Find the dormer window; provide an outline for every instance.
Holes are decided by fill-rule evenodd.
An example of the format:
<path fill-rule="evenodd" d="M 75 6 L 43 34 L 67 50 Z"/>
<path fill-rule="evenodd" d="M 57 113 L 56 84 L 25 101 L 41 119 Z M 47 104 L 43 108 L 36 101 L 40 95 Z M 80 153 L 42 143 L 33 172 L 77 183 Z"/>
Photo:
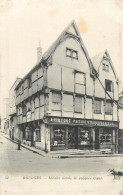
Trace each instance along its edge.
<path fill-rule="evenodd" d="M 74 59 L 78 59 L 78 51 L 68 48 L 66 48 L 66 56 Z"/>

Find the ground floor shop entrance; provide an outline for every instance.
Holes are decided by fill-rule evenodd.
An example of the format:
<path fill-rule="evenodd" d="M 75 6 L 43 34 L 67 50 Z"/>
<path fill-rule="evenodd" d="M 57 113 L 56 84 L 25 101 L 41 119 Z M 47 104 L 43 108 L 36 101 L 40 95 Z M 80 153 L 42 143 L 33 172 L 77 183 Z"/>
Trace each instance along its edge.
<path fill-rule="evenodd" d="M 91 136 L 91 130 L 90 132 L 89 128 L 85 128 L 76 126 L 72 127 L 73 126 L 62 126 L 56 125 L 51 127 L 51 131 L 50 135 L 51 139 L 51 150 L 55 150 L 72 149 L 90 149 L 92 147 Z"/>
<path fill-rule="evenodd" d="M 85 119 L 71 119 L 67 118 L 67 119 L 60 118 L 53 119 L 56 117 L 52 117 L 51 124 L 48 120 L 49 124 L 50 136 L 50 149 L 51 151 L 56 150 L 77 149 L 86 150 L 109 150 L 113 153 L 117 152 L 118 140 L 117 134 L 118 128 L 118 122 L 106 121 L 93 120 Z M 56 122 L 57 124 L 54 123 Z"/>

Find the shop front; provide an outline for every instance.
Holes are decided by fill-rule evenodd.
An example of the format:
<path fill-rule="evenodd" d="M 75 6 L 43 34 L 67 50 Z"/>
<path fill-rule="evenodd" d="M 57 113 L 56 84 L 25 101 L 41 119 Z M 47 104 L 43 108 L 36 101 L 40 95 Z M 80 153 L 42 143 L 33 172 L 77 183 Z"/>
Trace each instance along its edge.
<path fill-rule="evenodd" d="M 50 149 L 51 151 L 56 150 L 77 149 L 86 150 L 100 150 L 109 149 L 114 153 L 116 152 L 117 144 L 117 137 L 118 125 L 119 125 L 117 121 L 107 121 L 83 119 L 66 118 L 58 117 L 48 117 L 45 121 L 49 127 L 50 131 Z"/>

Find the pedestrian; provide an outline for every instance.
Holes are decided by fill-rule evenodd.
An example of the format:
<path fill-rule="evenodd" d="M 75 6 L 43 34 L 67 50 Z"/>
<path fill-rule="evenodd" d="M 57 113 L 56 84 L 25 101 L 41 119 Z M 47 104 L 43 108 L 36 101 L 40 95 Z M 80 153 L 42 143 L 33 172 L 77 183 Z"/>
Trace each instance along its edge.
<path fill-rule="evenodd" d="M 18 150 L 20 150 L 21 142 L 19 138 L 18 141 Z"/>

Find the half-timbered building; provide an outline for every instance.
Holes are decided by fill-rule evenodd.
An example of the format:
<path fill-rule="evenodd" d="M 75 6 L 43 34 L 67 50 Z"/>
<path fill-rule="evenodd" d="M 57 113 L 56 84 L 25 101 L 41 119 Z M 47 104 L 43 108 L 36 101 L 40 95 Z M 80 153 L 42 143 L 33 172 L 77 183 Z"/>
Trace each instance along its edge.
<path fill-rule="evenodd" d="M 110 57 L 107 51 L 104 52 L 100 55 L 98 55 L 91 60 L 84 44 L 82 40 L 78 29 L 74 21 L 61 33 L 61 34 L 51 47 L 47 50 L 34 67 L 21 81 L 16 88 L 16 104 L 18 120 L 18 124 L 20 132 L 20 137 L 23 143 L 39 148 L 46 151 L 72 149 L 95 150 L 103 150 L 108 149 L 114 153 L 118 151 L 118 139 L 117 134 L 119 125 L 118 110 L 117 104 L 118 100 L 118 81 L 116 73 Z M 41 49 L 38 47 L 38 54 L 41 55 Z"/>

